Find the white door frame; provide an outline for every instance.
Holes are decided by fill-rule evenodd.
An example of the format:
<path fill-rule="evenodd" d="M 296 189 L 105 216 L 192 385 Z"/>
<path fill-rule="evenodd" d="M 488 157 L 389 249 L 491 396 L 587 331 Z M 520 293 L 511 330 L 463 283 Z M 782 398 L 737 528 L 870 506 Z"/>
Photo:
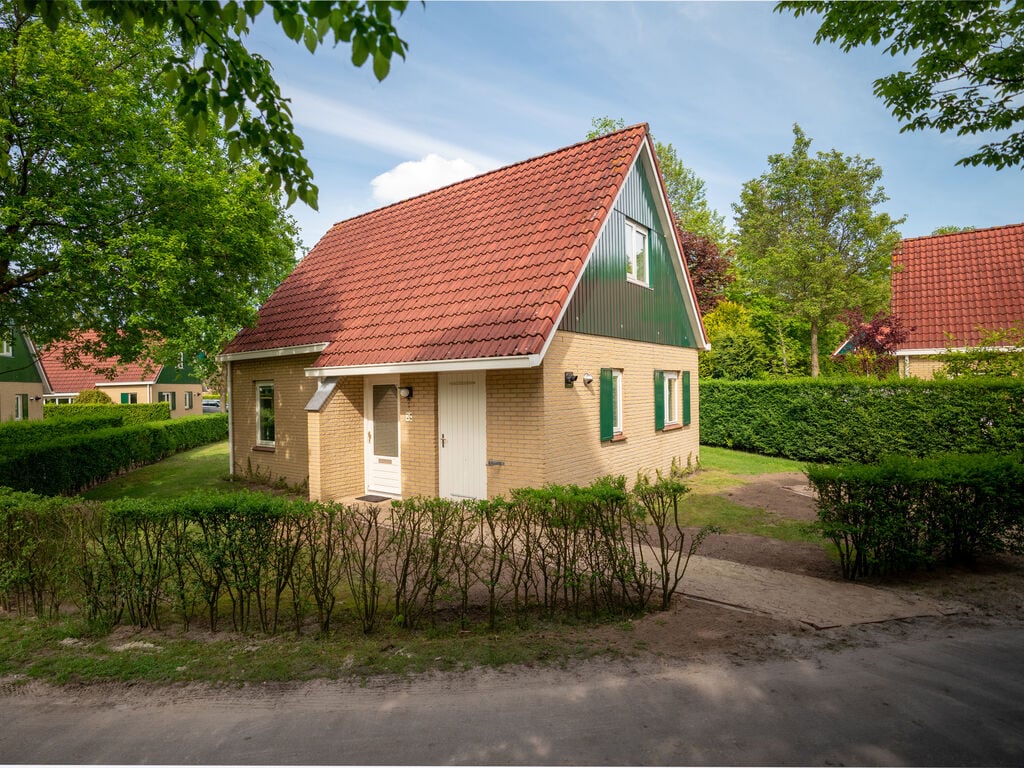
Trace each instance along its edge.
<path fill-rule="evenodd" d="M 401 497 L 401 437 L 400 406 L 397 393 L 400 378 L 396 375 L 364 376 L 364 478 L 365 492 L 390 496 Z M 378 456 L 375 451 L 375 439 L 373 387 L 392 384 L 396 389 L 396 425 L 398 441 L 398 456 Z"/>

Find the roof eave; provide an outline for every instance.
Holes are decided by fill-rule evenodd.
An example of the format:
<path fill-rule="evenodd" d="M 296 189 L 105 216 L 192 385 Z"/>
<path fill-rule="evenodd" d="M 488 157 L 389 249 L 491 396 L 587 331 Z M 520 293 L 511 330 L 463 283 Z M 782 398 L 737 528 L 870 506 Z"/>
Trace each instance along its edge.
<path fill-rule="evenodd" d="M 220 354 L 215 357 L 216 362 L 232 362 L 308 354 L 320 354 L 329 346 L 329 342 L 320 342 L 310 344 L 228 353 Z"/>
<path fill-rule="evenodd" d="M 310 377 L 339 376 L 360 376 L 473 371 L 499 369 L 522 369 L 536 367 L 542 363 L 543 353 L 501 357 L 399 362 L 345 366 L 327 366 L 306 368 L 305 374 Z"/>

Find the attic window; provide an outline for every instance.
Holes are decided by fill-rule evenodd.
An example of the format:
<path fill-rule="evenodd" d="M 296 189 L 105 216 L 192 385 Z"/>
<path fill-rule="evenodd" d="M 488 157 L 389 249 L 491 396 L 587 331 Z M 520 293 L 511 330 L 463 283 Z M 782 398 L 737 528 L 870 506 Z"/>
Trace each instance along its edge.
<path fill-rule="evenodd" d="M 626 268 L 628 281 L 647 287 L 649 286 L 648 229 L 634 222 L 626 220 L 626 245 L 627 261 Z"/>

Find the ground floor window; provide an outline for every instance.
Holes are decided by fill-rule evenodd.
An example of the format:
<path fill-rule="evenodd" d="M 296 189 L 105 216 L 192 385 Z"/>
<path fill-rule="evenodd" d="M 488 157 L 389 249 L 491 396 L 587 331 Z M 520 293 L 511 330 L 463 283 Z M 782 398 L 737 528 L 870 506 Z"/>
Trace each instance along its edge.
<path fill-rule="evenodd" d="M 120 394 L 120 400 L 121 404 L 138 404 L 138 394 L 133 392 L 124 392 Z"/>
<path fill-rule="evenodd" d="M 275 409 L 274 386 L 273 382 L 260 382 L 256 384 L 257 394 L 258 426 L 257 445 L 263 447 L 275 447 Z"/>
<path fill-rule="evenodd" d="M 600 437 L 602 441 L 612 440 L 622 435 L 623 429 L 623 400 L 622 369 L 601 368 L 600 385 Z"/>
<path fill-rule="evenodd" d="M 176 410 L 176 393 L 172 391 L 173 392 L 158 392 L 158 400 L 161 402 L 169 402 L 171 411 Z"/>
<path fill-rule="evenodd" d="M 29 394 L 17 394 L 15 397 L 15 415 L 14 417 L 16 421 L 27 420 L 29 417 L 28 412 Z"/>
<path fill-rule="evenodd" d="M 678 380 L 679 376 L 678 372 L 670 371 L 664 372 L 664 385 L 663 389 L 665 425 L 679 424 L 679 393 Z"/>
<path fill-rule="evenodd" d="M 184 392 L 184 406 L 186 410 L 191 410 L 193 407 L 194 401 L 192 392 Z"/>

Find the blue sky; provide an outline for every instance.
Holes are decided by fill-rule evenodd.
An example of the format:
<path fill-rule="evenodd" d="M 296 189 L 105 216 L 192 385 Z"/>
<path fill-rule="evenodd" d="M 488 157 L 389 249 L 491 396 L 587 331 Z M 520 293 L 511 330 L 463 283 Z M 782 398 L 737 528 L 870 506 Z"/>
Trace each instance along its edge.
<path fill-rule="evenodd" d="M 320 190 L 318 213 L 297 202 L 290 211 L 300 223 L 304 244 L 311 248 L 332 224 L 417 192 L 582 141 L 594 116 L 622 117 L 628 124 L 647 121 L 656 140 L 673 144 L 684 163 L 706 181 L 708 201 L 731 224 L 742 184 L 766 171 L 768 154 L 789 151 L 795 122 L 813 139 L 812 151 L 831 150 L 874 159 L 882 168 L 889 215 L 908 218 L 901 228 L 904 237 L 925 235 L 942 225 L 985 227 L 1024 222 L 1024 172 L 955 166 L 979 141 L 930 131 L 900 134 L 897 122 L 872 91 L 872 81 L 899 63 L 874 47 L 845 54 L 837 46 L 813 44 L 817 18 L 773 13 L 773 3 L 721 2 L 489 2 L 413 2 L 396 23 L 409 48 L 405 61 L 395 58 L 390 76 L 378 84 L 369 67 L 352 67 L 347 46 L 321 48 L 313 55 L 262 19 L 249 44 L 271 61 L 283 94 L 292 100 L 293 117 Z"/>

